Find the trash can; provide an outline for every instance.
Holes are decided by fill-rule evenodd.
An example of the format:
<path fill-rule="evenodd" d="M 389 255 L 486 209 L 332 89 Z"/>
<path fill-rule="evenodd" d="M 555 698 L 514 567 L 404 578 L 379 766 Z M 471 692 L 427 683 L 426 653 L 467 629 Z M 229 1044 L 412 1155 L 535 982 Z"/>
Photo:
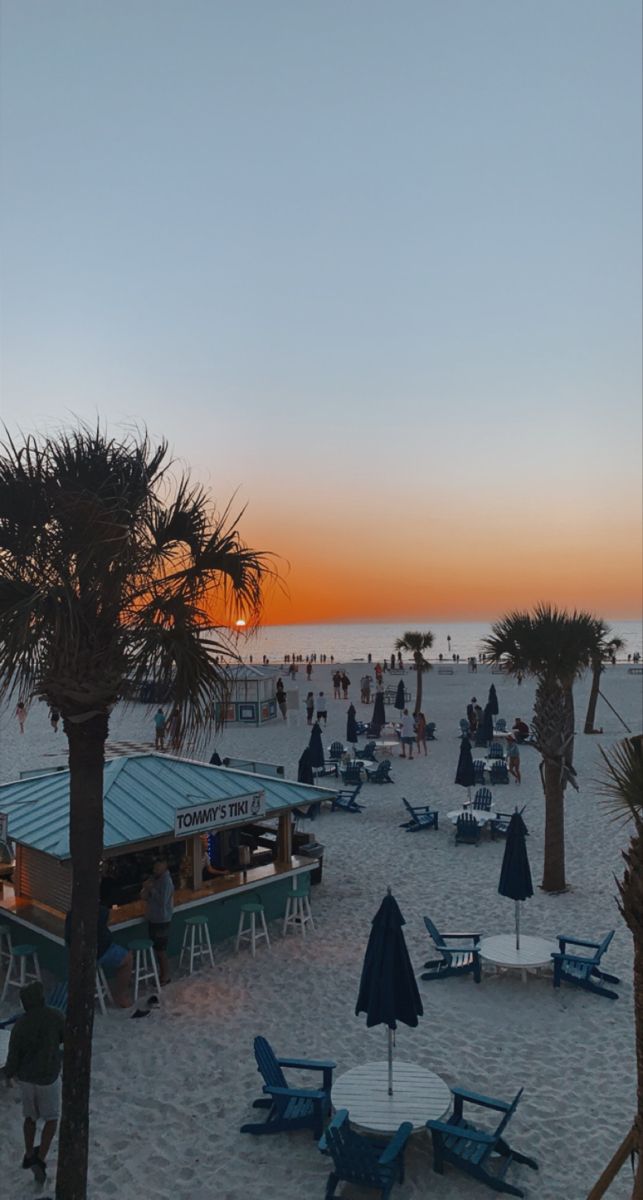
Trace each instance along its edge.
<path fill-rule="evenodd" d="M 310 876 L 311 883 L 316 884 L 321 883 L 322 877 L 324 846 L 317 842 L 309 842 L 298 847 L 297 854 L 304 857 L 317 860 L 317 866 L 311 871 Z"/>

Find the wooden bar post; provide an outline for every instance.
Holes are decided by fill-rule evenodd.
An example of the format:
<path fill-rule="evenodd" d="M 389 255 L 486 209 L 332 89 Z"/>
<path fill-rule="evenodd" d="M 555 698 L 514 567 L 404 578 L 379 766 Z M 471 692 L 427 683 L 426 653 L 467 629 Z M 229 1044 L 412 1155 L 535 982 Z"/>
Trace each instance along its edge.
<path fill-rule="evenodd" d="M 197 890 L 201 886 L 203 873 L 202 862 L 201 834 L 197 834 L 191 838 L 192 876 L 192 886 L 193 890 Z"/>
<path fill-rule="evenodd" d="M 290 867 L 292 855 L 292 823 L 290 811 L 287 811 L 280 814 L 278 822 L 277 853 L 276 860 L 278 864 Z"/>

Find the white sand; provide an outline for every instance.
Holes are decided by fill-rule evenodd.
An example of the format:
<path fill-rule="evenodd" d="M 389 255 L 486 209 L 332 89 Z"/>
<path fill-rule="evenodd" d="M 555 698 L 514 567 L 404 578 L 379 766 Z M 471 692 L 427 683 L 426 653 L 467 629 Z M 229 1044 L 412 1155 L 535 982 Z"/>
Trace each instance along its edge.
<path fill-rule="evenodd" d="M 238 1133 L 261 1089 L 251 1050 L 254 1035 L 266 1034 L 279 1054 L 334 1058 L 339 1072 L 369 1059 L 385 1057 L 385 1029 L 368 1030 L 353 1009 L 371 920 L 389 882 L 406 918 L 406 936 L 412 960 L 419 969 L 432 952 L 421 918 L 426 912 L 443 928 L 511 931 L 514 905 L 496 893 L 504 844 L 484 839 L 478 847 L 454 845 L 453 827 L 443 818 L 439 832 L 405 833 L 400 798 L 437 805 L 442 814 L 458 805 L 463 792 L 453 784 L 458 752 L 458 722 L 472 693 L 484 703 L 492 675 L 482 667 L 474 677 L 462 665 L 452 677 L 432 672 L 425 682 L 424 713 L 438 725 L 428 759 L 394 762 L 394 786 L 362 788 L 368 807 L 362 815 L 324 813 L 311 828 L 326 847 L 322 885 L 313 889 L 312 902 L 318 930 L 304 941 L 271 926 L 272 952 L 261 946 L 254 962 L 246 950 L 235 957 L 230 942 L 216 948 L 216 970 L 173 983 L 164 993 L 164 1010 L 140 1022 L 114 1011 L 96 1019 L 91 1128 L 91 1199 L 252 1200 L 270 1196 L 288 1200 L 323 1196 L 329 1166 L 307 1132 L 256 1138 Z M 582 1200 L 627 1132 L 635 1104 L 631 939 L 616 908 L 614 874 L 619 874 L 628 830 L 611 822 L 596 794 L 599 749 L 624 735 L 616 719 L 601 702 L 598 715 L 605 736 L 576 738 L 576 760 L 582 792 L 567 794 L 568 893 L 559 897 L 537 893 L 523 907 L 523 932 L 555 937 L 559 932 L 595 939 L 616 928 L 605 968 L 622 978 L 617 1002 L 564 986 L 555 992 L 550 978 L 485 975 L 479 988 L 469 977 L 420 984 L 426 1011 L 416 1030 L 399 1027 L 396 1055 L 438 1071 L 448 1082 L 509 1099 L 521 1085 L 526 1093 L 510 1126 L 509 1142 L 539 1159 L 540 1173 L 513 1167 L 509 1178 L 538 1200 Z M 215 740 L 220 753 L 285 763 L 290 779 L 309 733 L 303 713 L 259 730 L 231 728 Z M 450 1167 L 442 1178 L 433 1173 L 429 1137 L 423 1131 L 412 1138 L 405 1183 L 393 1192 L 399 1199 L 484 1197 L 493 1193 Z M 2 779 L 12 779 L 22 767 L 46 765 L 57 741 L 47 724 L 44 704 L 32 707 L 23 739 L 10 712 L 1 717 Z M 22 1120 L 16 1091 L 0 1092 L 3 1137 L 0 1141 L 0 1193 L 15 1200 L 35 1194 L 31 1174 L 20 1171 Z M 516 801 L 527 805 L 528 847 L 535 885 L 542 872 L 543 804 L 535 752 L 522 749 L 523 785 L 497 789 L 504 810 Z M 620 666 L 607 672 L 602 688 L 635 732 L 641 730 L 641 680 Z M 494 676 L 502 716 L 531 718 L 533 687 Z M 140 707 L 113 716 L 111 737 L 150 740 L 151 714 Z M 346 702 L 331 701 L 327 739 L 344 738 Z M 631 1194 L 629 1167 L 609 1191 L 610 1200 L 623 1200 Z M 316 667 L 311 685 L 331 695 L 330 668 Z M 588 681 L 577 686 L 577 727 L 582 728 Z M 363 664 L 349 664 L 355 698 Z"/>

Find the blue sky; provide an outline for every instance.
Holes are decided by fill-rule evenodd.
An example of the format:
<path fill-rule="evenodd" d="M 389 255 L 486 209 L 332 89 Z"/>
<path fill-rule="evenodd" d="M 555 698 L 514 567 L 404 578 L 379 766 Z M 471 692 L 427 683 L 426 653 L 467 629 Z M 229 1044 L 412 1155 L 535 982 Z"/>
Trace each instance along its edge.
<path fill-rule="evenodd" d="M 631 544 L 640 510 L 641 278 L 641 10 L 637 0 L 400 0 L 298 0 L 89 2 L 5 0 L 2 9 L 2 263 L 0 400 L 9 427 L 42 428 L 76 415 L 146 423 L 225 500 L 235 486 L 249 503 L 248 534 L 298 563 L 305 539 L 335 545 L 347 522 L 367 547 L 362 576 L 372 593 L 373 492 L 385 487 L 376 522 L 389 540 L 410 521 L 433 527 L 440 556 L 471 534 L 471 515 L 488 495 L 510 541 L 532 520 L 543 572 L 528 583 L 541 595 L 558 584 L 564 540 L 599 556 Z M 414 570 L 412 539 L 401 545 L 397 570 Z M 624 607 L 631 612 L 639 584 L 619 581 Z"/>

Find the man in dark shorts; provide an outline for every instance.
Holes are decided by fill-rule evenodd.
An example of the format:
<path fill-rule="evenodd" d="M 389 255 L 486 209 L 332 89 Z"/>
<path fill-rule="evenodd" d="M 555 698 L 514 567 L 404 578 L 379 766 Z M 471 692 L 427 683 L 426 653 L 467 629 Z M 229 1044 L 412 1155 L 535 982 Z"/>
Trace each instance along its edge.
<path fill-rule="evenodd" d="M 160 983 L 164 985 L 170 982 L 169 962 L 167 952 L 173 908 L 174 885 L 168 867 L 167 860 L 159 859 L 153 864 L 153 875 L 143 886 L 141 895 L 146 904 L 146 914 L 149 930 L 149 936 L 153 944 L 159 967 Z"/>
<path fill-rule="evenodd" d="M 324 725 L 327 726 L 327 700 L 323 692 L 319 692 L 317 699 L 316 712 L 316 717 L 319 722 L 322 718 L 324 721 Z"/>
<path fill-rule="evenodd" d="M 46 1181 L 46 1156 L 57 1129 L 60 1110 L 60 1074 L 61 1062 L 60 1047 L 64 1032 L 64 1017 L 61 1011 L 46 1006 L 43 987 L 40 982 L 34 982 L 22 988 L 20 994 L 24 1015 L 17 1020 L 12 1029 L 4 1072 L 8 1085 L 14 1077 L 18 1080 L 21 1092 L 24 1122 L 23 1127 L 25 1151 L 22 1166 L 33 1170 L 36 1181 L 41 1185 Z M 39 1147 L 34 1146 L 38 1120 L 44 1122 Z"/>

